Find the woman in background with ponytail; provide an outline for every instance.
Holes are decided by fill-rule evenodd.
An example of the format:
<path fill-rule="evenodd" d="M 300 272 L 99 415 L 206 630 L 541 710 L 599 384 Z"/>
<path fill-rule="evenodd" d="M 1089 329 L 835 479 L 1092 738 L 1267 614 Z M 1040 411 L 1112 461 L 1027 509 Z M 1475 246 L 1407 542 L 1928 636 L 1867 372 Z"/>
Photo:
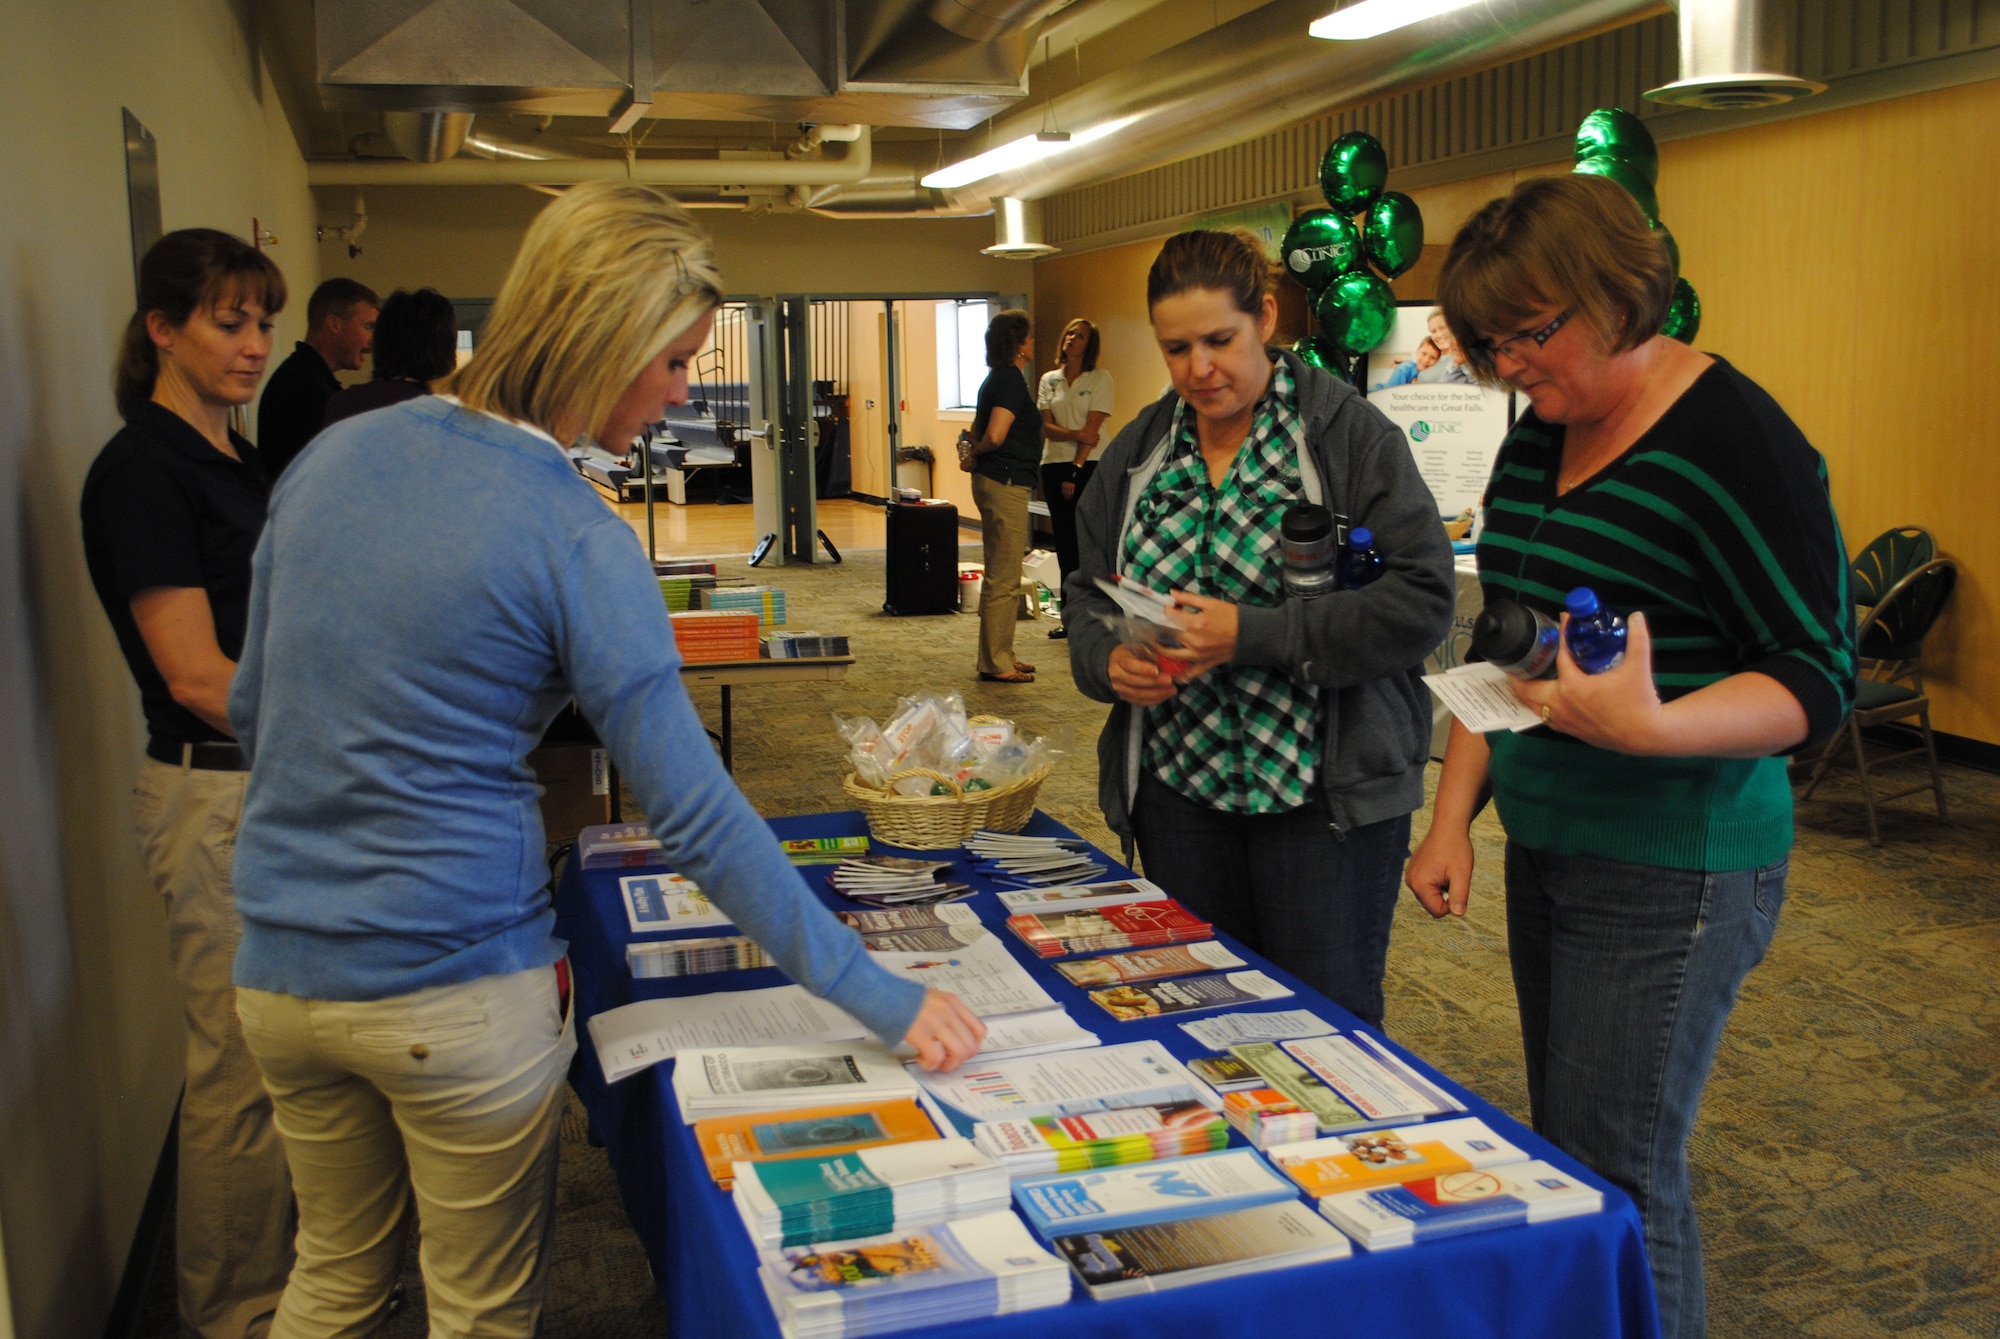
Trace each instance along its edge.
<path fill-rule="evenodd" d="M 255 398 L 271 350 L 273 321 L 286 302 L 286 283 L 273 262 L 239 238 L 208 228 L 166 234 L 141 260 L 137 309 L 126 326 L 114 383 L 123 424 L 86 476 L 81 508 L 87 567 L 139 690 L 149 737 L 135 787 L 135 825 L 147 870 L 163 897 L 174 973 L 181 987 L 187 1032 L 186 1083 L 179 1118 L 176 1252 L 182 1325 L 204 1339 L 264 1334 L 294 1260 L 292 1195 L 270 1099 L 240 1033 L 230 973 L 241 931 L 231 874 L 247 771 L 227 715 L 227 699 L 244 640 L 251 584 L 251 558 L 262 532 L 270 483 L 254 446 L 228 428 L 229 414 Z"/>

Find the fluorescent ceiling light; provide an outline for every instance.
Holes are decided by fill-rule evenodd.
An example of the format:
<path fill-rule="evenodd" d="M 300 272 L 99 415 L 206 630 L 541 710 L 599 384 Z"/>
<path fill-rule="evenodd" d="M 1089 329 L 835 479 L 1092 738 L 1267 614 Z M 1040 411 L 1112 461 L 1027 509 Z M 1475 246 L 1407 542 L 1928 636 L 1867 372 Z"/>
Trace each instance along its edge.
<path fill-rule="evenodd" d="M 469 135 L 465 142 L 469 147 L 497 158 L 507 158 L 531 161 L 547 161 L 550 155 L 517 149 L 497 142 Z"/>
<path fill-rule="evenodd" d="M 931 189 L 947 189 L 967 185 L 1044 158 L 1056 155 L 1095 141 L 1128 126 L 1140 118 L 1136 115 L 1113 120 L 1074 134 L 1065 140 L 1044 139 L 1031 134 L 968 159 L 945 166 L 923 177 L 920 184 Z"/>
<path fill-rule="evenodd" d="M 1322 17 L 1309 26 L 1310 37 L 1335 40 L 1364 40 L 1474 4 L 1477 0 L 1361 0 L 1356 3 Z"/>

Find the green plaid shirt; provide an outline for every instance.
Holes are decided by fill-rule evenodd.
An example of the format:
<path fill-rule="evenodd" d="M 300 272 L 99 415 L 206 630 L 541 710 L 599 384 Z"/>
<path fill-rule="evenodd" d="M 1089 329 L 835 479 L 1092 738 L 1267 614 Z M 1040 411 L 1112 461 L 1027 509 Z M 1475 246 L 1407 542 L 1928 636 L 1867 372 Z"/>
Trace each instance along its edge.
<path fill-rule="evenodd" d="M 1171 446 L 1159 470 L 1138 500 L 1123 545 L 1124 573 L 1156 591 L 1185 590 L 1242 605 L 1275 607 L 1285 599 L 1279 522 L 1286 507 L 1305 498 L 1298 467 L 1304 431 L 1292 375 L 1280 360 L 1247 436 L 1220 487 L 1211 486 L 1196 435 L 1195 417 L 1183 401 L 1174 411 Z M 1280 814 L 1308 802 L 1320 760 L 1324 718 L 1316 686 L 1297 686 L 1278 670 L 1228 664 L 1182 686 L 1174 699 L 1149 709 L 1141 764 L 1174 791 L 1218 810 L 1248 814 Z"/>

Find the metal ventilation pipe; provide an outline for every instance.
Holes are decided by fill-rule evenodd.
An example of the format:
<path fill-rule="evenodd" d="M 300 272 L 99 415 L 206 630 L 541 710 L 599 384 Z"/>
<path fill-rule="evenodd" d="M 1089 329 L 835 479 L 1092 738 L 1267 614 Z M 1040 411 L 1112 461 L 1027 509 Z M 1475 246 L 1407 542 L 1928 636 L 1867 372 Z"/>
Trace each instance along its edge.
<path fill-rule="evenodd" d="M 996 237 L 995 245 L 983 250 L 983 254 L 1000 258 L 1032 259 L 1055 253 L 1060 249 L 1044 241 L 1042 202 L 1003 197 L 993 200 Z"/>
<path fill-rule="evenodd" d="M 467 158 L 424 164 L 389 161 L 308 161 L 307 172 L 309 185 L 558 185 L 597 181 L 631 181 L 664 186 L 807 186 L 857 183 L 869 178 L 872 161 L 872 137 L 867 127 L 861 127 L 842 157 L 795 161 L 782 158 L 755 160 L 611 158 L 551 158 L 540 160 Z"/>
<path fill-rule="evenodd" d="M 926 12 L 936 24 L 960 36 L 978 42 L 992 42 L 1004 36 L 1031 28 L 1067 4 L 1070 0 L 931 0 Z"/>
<path fill-rule="evenodd" d="M 1702 109 L 1737 110 L 1771 106 L 1824 91 L 1826 85 L 1789 73 L 1795 66 L 1796 0 L 1679 0 L 1680 80 L 1644 94 L 1648 100 Z"/>
<path fill-rule="evenodd" d="M 387 111 L 382 113 L 384 135 L 396 151 L 411 162 L 427 164 L 442 162 L 457 156 L 471 130 L 474 118 L 471 113 Z"/>

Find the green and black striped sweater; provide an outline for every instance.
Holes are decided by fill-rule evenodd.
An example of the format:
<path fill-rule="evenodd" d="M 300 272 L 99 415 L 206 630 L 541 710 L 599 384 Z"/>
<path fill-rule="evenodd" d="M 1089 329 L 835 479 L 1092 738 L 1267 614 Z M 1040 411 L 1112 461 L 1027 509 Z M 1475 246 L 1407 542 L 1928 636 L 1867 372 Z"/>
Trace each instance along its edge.
<path fill-rule="evenodd" d="M 1669 701 L 1742 671 L 1760 672 L 1781 682 L 1804 706 L 1813 740 L 1832 735 L 1851 706 L 1856 674 L 1853 614 L 1847 587 L 1847 561 L 1828 492 L 1824 462 L 1769 394 L 1719 358 L 1626 454 L 1566 494 L 1555 493 L 1564 429 L 1525 414 L 1502 445 L 1488 489 L 1477 558 L 1486 600 L 1514 599 L 1555 617 L 1568 589 L 1585 584 L 1620 613 L 1644 611 L 1651 631 L 1655 682 Z M 1536 849 L 1680 869 L 1716 871 L 1765 866 L 1784 857 L 1792 843 L 1792 803 L 1783 759 L 1640 758 L 1600 749 L 1545 729 L 1489 736 L 1494 798 L 1510 838 Z"/>

